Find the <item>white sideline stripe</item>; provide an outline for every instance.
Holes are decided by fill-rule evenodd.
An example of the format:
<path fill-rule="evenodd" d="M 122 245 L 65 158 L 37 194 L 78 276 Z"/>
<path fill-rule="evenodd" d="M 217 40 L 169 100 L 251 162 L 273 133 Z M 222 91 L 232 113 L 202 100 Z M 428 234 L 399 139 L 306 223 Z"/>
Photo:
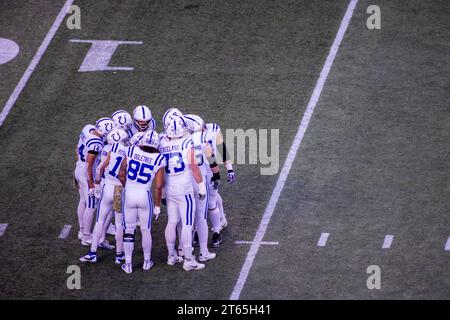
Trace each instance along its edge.
<path fill-rule="evenodd" d="M 358 0 L 351 0 L 348 6 L 345 14 L 326 60 L 325 64 L 322 70 L 304 114 L 299 128 L 292 144 L 281 172 L 278 178 L 277 182 L 263 216 L 260 224 L 241 270 L 239 277 L 230 296 L 230 300 L 235 300 L 239 299 L 242 290 L 244 286 L 253 263 L 272 216 L 294 160 L 303 138 L 305 132 L 318 101 L 332 65 L 352 16 Z"/>
<path fill-rule="evenodd" d="M 50 29 L 28 67 L 6 103 L 0 115 L 0 128 L 3 124 L 3 123 L 11 110 L 22 91 L 26 85 L 34 70 L 37 66 L 39 62 L 44 54 L 57 31 L 63 20 L 68 10 L 72 4 L 74 0 L 67 0 Z"/>
<path fill-rule="evenodd" d="M 279 245 L 279 242 L 262 241 L 261 241 L 260 245 Z M 253 244 L 253 242 L 251 241 L 235 241 L 235 244 Z"/>
<path fill-rule="evenodd" d="M 67 237 L 69 234 L 71 230 L 72 226 L 70 225 L 64 225 L 63 230 L 62 228 L 61 232 L 59 236 L 59 239 L 63 239 L 67 238 Z"/>
<path fill-rule="evenodd" d="M 318 241 L 317 246 L 323 247 L 326 246 L 327 241 L 330 234 L 328 233 L 322 233 Z"/>
<path fill-rule="evenodd" d="M 5 232 L 8 226 L 8 224 L 0 224 L 0 237 L 3 236 L 3 235 Z"/>
<path fill-rule="evenodd" d="M 394 236 L 392 235 L 386 235 L 384 239 L 383 245 L 382 248 L 385 249 L 389 249 L 393 241 Z"/>
<path fill-rule="evenodd" d="M 445 248 L 446 251 L 450 251 L 450 236 L 447 240 Z"/>

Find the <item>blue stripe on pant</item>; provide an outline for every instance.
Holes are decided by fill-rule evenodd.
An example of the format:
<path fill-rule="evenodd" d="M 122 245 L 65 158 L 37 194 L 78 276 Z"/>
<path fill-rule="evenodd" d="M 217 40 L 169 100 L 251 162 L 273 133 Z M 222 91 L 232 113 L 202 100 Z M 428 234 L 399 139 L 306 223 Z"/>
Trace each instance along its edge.
<path fill-rule="evenodd" d="M 193 220 L 192 216 L 193 212 L 193 201 L 190 193 L 188 196 L 189 197 L 190 205 L 189 215 L 190 221 L 190 225 L 193 225 Z"/>
<path fill-rule="evenodd" d="M 148 228 L 150 228 L 153 214 L 153 205 L 152 196 L 149 191 L 147 191 L 148 195 L 149 205 L 149 213 Z"/>
<path fill-rule="evenodd" d="M 186 211 L 186 225 L 189 225 L 189 212 L 190 204 L 188 198 L 187 194 L 186 196 L 185 194 L 185 199 L 187 204 Z"/>
<path fill-rule="evenodd" d="M 206 183 L 206 196 L 204 202 L 205 200 L 205 209 L 204 218 L 206 221 L 208 213 L 209 198 L 210 188 L 209 183 Z M 205 180 L 206 182 L 206 179 Z"/>

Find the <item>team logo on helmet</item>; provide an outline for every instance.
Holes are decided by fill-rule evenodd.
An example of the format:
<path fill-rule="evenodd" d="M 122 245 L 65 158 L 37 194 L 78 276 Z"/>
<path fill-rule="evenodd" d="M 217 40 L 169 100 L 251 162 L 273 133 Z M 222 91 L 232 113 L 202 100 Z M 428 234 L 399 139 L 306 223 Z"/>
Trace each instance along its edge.
<path fill-rule="evenodd" d="M 128 139 L 128 134 L 122 129 L 114 129 L 107 134 L 107 141 L 109 144 L 120 143 L 124 145 L 128 145 L 129 137 Z"/>
<path fill-rule="evenodd" d="M 118 110 L 112 114 L 112 119 L 114 122 L 116 126 L 117 127 L 126 130 L 130 128 L 133 122 L 133 121 L 130 114 L 127 111 L 123 110 Z"/>
<path fill-rule="evenodd" d="M 102 135 L 104 136 L 114 129 L 115 124 L 113 120 L 110 118 L 105 117 L 98 120 L 97 121 L 95 126 L 96 130 L 97 131 Z"/>

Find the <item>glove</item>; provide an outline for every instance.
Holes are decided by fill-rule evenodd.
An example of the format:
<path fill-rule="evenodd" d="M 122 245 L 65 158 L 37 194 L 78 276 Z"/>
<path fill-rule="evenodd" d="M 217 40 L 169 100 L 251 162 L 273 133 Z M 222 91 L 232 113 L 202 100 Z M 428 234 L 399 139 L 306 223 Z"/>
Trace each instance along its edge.
<path fill-rule="evenodd" d="M 234 170 L 230 169 L 232 170 L 228 170 L 227 177 L 227 179 L 228 183 L 232 183 L 235 182 L 236 178 L 236 176 L 234 172 Z"/>
<path fill-rule="evenodd" d="M 218 190 L 220 183 L 220 175 L 217 171 L 217 173 L 214 173 L 212 178 L 211 181 L 211 186 L 214 188 L 212 189 Z"/>
<path fill-rule="evenodd" d="M 102 198 L 101 197 L 101 192 L 102 194 L 100 184 L 94 184 L 94 197 L 98 199 Z"/>
<path fill-rule="evenodd" d="M 95 193 L 95 188 L 89 188 L 88 193 L 88 197 L 92 197 L 90 198 L 94 197 Z"/>
<path fill-rule="evenodd" d="M 201 200 L 205 199 L 206 195 L 206 187 L 204 182 L 202 182 L 198 184 L 199 194 L 199 199 Z"/>
<path fill-rule="evenodd" d="M 155 218 L 155 222 L 157 220 L 160 214 L 161 209 L 160 208 L 159 206 L 155 206 L 153 212 Z"/>

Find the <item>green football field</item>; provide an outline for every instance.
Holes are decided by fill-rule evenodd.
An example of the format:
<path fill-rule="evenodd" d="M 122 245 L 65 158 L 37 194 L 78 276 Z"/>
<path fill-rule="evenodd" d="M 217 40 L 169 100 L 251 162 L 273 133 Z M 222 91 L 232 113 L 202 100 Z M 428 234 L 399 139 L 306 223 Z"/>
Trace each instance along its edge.
<path fill-rule="evenodd" d="M 81 29 L 69 29 L 64 18 L 0 128 L 0 223 L 7 226 L 0 238 L 0 299 L 228 299 L 238 292 L 238 299 L 450 299 L 450 158 L 450 89 L 448 73 L 450 62 L 450 7 L 446 0 L 376 1 L 381 10 L 381 29 L 367 29 L 369 0 L 358 0 L 321 92 L 279 197 L 272 196 L 309 102 L 349 6 L 350 0 L 271 1 L 267 0 L 231 1 L 178 0 L 174 1 L 102 0 L 75 0 L 81 11 Z M 114 264 L 114 251 L 100 251 L 98 264 L 83 265 L 77 259 L 88 251 L 77 240 L 78 222 L 77 217 L 78 191 L 72 188 L 72 174 L 75 163 L 74 149 L 83 126 L 122 108 L 131 111 L 138 104 L 149 105 L 161 131 L 161 117 L 169 106 L 178 106 L 183 112 L 201 115 L 208 122 L 217 122 L 225 133 L 227 129 L 279 129 L 279 169 L 276 175 L 260 175 L 264 164 L 236 164 L 237 183 L 228 186 L 223 172 L 221 192 L 229 225 L 223 232 L 223 246 L 213 250 L 218 256 L 200 272 L 185 272 L 180 266 L 168 267 L 164 234 L 166 210 L 152 226 L 154 267 L 148 272 L 141 271 L 142 255 L 139 241 L 134 255 L 135 271 L 129 276 Z M 0 1 L 0 37 L 18 43 L 20 54 L 0 66 L 0 110 L 6 105 L 68 0 L 19 1 Z M 91 45 L 70 40 L 138 41 L 143 43 L 118 46 L 108 65 L 133 68 L 129 70 L 79 72 Z M 81 290 L 68 290 L 66 269 L 73 264 L 81 267 Z M 379 266 L 381 289 L 369 289 L 367 268 Z M 58 239 L 64 225 L 73 226 L 67 239 Z M 272 203 L 275 207 L 269 220 L 265 214 Z M 382 248 L 387 236 L 393 236 L 389 247 Z M 256 245 L 254 241 L 258 234 L 264 237 Z M 247 145 L 247 151 L 257 146 Z"/>

